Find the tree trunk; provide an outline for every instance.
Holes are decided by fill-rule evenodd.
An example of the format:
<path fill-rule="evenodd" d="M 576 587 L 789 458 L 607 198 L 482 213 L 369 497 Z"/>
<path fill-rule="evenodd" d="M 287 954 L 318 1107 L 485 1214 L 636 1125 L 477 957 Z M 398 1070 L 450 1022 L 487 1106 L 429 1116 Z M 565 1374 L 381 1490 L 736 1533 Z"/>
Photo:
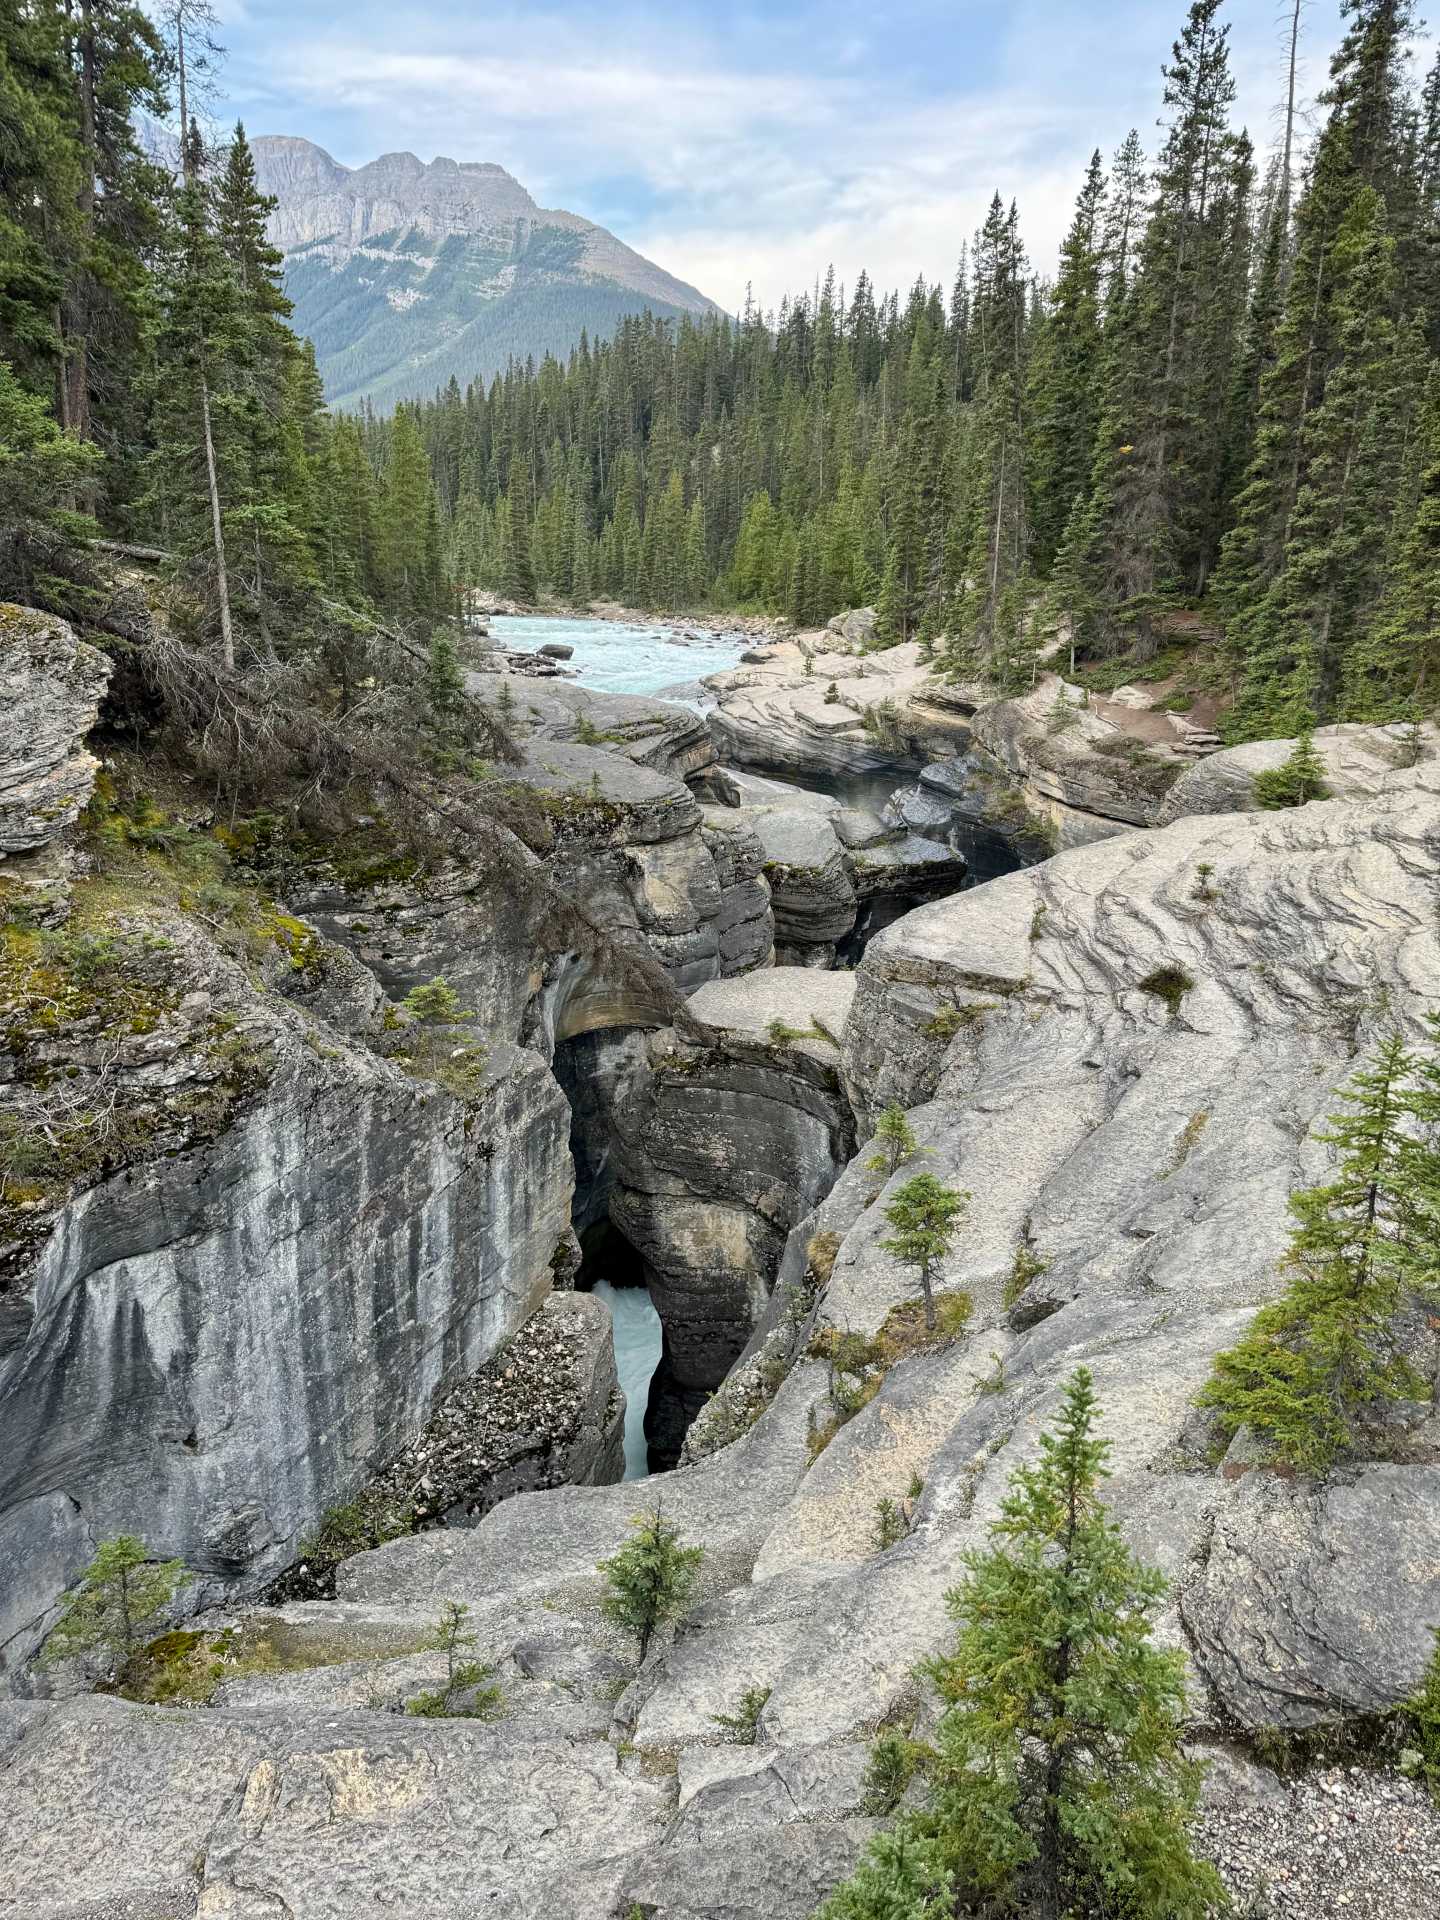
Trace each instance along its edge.
<path fill-rule="evenodd" d="M 95 36 L 90 0 L 81 0 L 79 103 L 81 160 L 83 171 L 77 199 L 82 225 L 84 256 L 77 279 L 82 287 L 90 272 L 88 257 L 94 234 L 96 199 L 95 181 L 97 168 L 95 98 L 96 84 Z M 88 356 L 89 304 L 78 286 L 72 288 L 67 319 L 66 360 L 62 376 L 67 388 L 63 417 L 66 425 L 82 439 L 90 438 L 90 390 Z"/>
<path fill-rule="evenodd" d="M 177 5 L 174 16 L 175 20 L 179 100 L 179 116 L 181 143 L 182 173 L 185 184 L 190 185 L 192 171 L 189 135 L 189 119 L 187 73 L 184 34 L 184 14 L 183 5 Z"/>
<path fill-rule="evenodd" d="M 920 1280 L 924 1299 L 925 1319 L 926 1329 L 932 1331 L 936 1328 L 937 1320 L 935 1303 L 929 1267 L 925 1263 L 920 1270 Z"/>
<path fill-rule="evenodd" d="M 199 375 L 199 384 L 216 575 L 216 589 L 220 621 L 222 660 L 226 670 L 234 670 L 235 657 L 222 522 L 207 380 L 202 366 Z"/>
<path fill-rule="evenodd" d="M 1303 0 L 1295 0 L 1289 34 L 1288 79 L 1284 125 L 1283 154 L 1278 211 L 1272 216 L 1288 223 L 1291 197 L 1294 125 L 1295 119 L 1298 58 L 1298 46 Z"/>

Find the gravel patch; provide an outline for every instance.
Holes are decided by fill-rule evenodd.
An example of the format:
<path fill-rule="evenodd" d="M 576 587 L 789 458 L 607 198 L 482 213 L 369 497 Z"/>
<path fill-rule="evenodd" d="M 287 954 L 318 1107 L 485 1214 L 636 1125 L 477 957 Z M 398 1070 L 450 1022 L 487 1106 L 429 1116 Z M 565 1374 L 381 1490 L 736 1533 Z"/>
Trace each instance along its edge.
<path fill-rule="evenodd" d="M 1368 1920 L 1435 1920 L 1440 1913 L 1440 1809 L 1426 1788 L 1394 1773 L 1353 1767 L 1314 1771 L 1288 1783 L 1261 1769 L 1224 1755 L 1212 1762 L 1196 1845 L 1216 1862 L 1244 1920 L 1296 1920 L 1363 1912 Z"/>

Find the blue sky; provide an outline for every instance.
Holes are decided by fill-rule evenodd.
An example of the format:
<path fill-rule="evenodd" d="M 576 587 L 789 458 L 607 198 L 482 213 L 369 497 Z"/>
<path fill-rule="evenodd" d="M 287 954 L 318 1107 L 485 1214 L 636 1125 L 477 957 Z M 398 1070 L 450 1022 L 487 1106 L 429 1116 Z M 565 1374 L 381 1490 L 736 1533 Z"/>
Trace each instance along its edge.
<path fill-rule="evenodd" d="M 910 0 L 905 4 L 773 0 L 769 6 L 557 0 L 531 6 L 323 4 L 318 0 L 223 0 L 226 112 L 243 117 L 250 132 L 303 134 L 351 166 L 393 149 L 501 163 L 544 203 L 589 216 L 733 309 L 750 280 L 765 305 L 834 265 L 848 285 L 863 265 L 882 286 L 951 275 L 961 241 L 975 228 L 994 189 L 1017 197 L 1033 263 L 1048 272 L 1090 149 L 1113 150 L 1133 124 L 1151 145 L 1161 102 L 1159 69 L 1184 14 L 1182 1 Z M 1283 85 L 1277 0 L 1230 0 L 1240 115 L 1264 146 Z M 1306 30 L 1308 92 L 1319 86 L 1338 31 L 1338 0 L 1312 0 Z"/>

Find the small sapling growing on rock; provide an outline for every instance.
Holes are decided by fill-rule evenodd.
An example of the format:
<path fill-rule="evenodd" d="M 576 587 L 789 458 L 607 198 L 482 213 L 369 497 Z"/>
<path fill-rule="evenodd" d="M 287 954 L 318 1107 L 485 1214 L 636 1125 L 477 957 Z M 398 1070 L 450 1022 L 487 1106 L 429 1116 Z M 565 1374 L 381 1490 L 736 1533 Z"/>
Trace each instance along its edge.
<path fill-rule="evenodd" d="M 46 1641 L 42 1664 L 51 1665 L 84 1654 L 97 1654 L 105 1663 L 107 1677 L 125 1665 L 149 1639 L 158 1620 L 167 1612 L 187 1575 L 181 1560 L 155 1561 L 142 1541 L 134 1536 L 122 1535 L 102 1543 L 77 1586 L 64 1600 L 61 1617 Z"/>
<path fill-rule="evenodd" d="M 752 1746 L 756 1743 L 759 1718 L 773 1690 L 769 1687 L 752 1686 L 744 1689 L 738 1711 L 733 1715 L 721 1713 L 710 1716 L 713 1722 L 724 1731 L 733 1744 Z"/>
<path fill-rule="evenodd" d="M 1312 730 L 1308 727 L 1301 730 L 1291 753 L 1280 767 L 1255 775 L 1253 789 L 1256 805 L 1263 810 L 1279 810 L 1297 807 L 1328 797 L 1324 763 L 1314 746 Z"/>
<path fill-rule="evenodd" d="M 412 1697 L 406 1704 L 405 1712 L 418 1717 L 460 1717 L 490 1719 L 499 1715 L 504 1701 L 499 1687 L 491 1683 L 494 1666 L 466 1657 L 479 1638 L 468 1624 L 470 1606 L 452 1600 L 445 1603 L 435 1630 L 424 1645 L 446 1655 L 446 1677 L 441 1687 Z"/>
<path fill-rule="evenodd" d="M 892 1103 L 885 1108 L 878 1119 L 873 1137 L 876 1150 L 865 1162 L 869 1170 L 892 1177 L 901 1165 L 913 1158 L 917 1151 L 917 1142 L 904 1111 L 898 1104 Z"/>
<path fill-rule="evenodd" d="M 632 1516 L 633 1538 L 612 1557 L 598 1564 L 609 1588 L 601 1604 L 607 1618 L 637 1638 L 642 1665 L 657 1627 L 685 1613 L 704 1552 L 700 1546 L 682 1546 L 678 1530 L 664 1522 L 659 1501 L 652 1509 Z"/>
<path fill-rule="evenodd" d="M 949 1188 L 930 1173 L 916 1175 L 899 1190 L 885 1210 L 885 1217 L 896 1231 L 880 1245 L 906 1264 L 915 1268 L 924 1300 L 926 1328 L 933 1331 L 937 1325 L 933 1285 L 933 1268 L 949 1252 L 957 1226 L 965 1220 L 970 1194 Z"/>

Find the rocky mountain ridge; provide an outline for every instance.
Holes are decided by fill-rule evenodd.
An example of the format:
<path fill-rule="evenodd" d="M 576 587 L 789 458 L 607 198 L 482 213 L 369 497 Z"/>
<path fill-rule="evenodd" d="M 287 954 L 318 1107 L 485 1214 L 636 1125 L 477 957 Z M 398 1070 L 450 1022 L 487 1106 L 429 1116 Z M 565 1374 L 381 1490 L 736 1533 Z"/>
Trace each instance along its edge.
<path fill-rule="evenodd" d="M 703 315 L 719 311 L 705 296 L 634 251 L 607 230 L 573 213 L 541 207 L 500 165 L 437 158 L 428 164 L 409 153 L 389 153 L 357 169 L 346 168 L 308 140 L 263 135 L 252 142 L 259 188 L 278 202 L 270 221 L 270 239 L 286 256 L 285 277 L 297 331 L 312 338 L 331 404 L 351 406 L 368 397 L 377 405 L 432 392 L 449 378 L 489 380 L 513 358 L 566 356 L 587 328 L 592 338 L 607 337 L 622 314 Z"/>

